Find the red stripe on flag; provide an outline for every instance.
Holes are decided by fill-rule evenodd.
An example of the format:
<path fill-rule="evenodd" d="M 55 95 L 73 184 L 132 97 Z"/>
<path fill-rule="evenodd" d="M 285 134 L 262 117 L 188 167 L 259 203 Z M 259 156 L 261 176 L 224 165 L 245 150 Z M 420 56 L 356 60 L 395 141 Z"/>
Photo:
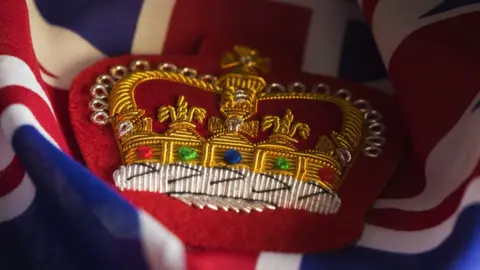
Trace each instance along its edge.
<path fill-rule="evenodd" d="M 418 160 L 424 162 L 432 149 L 438 142 L 454 125 L 480 89 L 479 75 L 480 71 L 480 35 L 471 35 L 476 31 L 480 22 L 480 12 L 477 12 L 448 19 L 426 26 L 414 32 L 402 42 L 395 52 L 390 62 L 389 71 L 391 80 L 396 90 L 405 114 Z"/>
<path fill-rule="evenodd" d="M 239 253 L 217 252 L 213 251 L 209 252 L 199 251 L 188 251 L 187 254 L 187 269 L 192 270 L 204 270 L 217 269 L 240 270 L 255 270 L 259 254 L 253 253 Z"/>
<path fill-rule="evenodd" d="M 57 120 L 61 130 L 63 134 L 71 154 L 74 159 L 80 162 L 84 162 L 82 154 L 77 143 L 75 135 L 73 131 L 73 125 L 77 124 L 71 121 L 69 109 L 69 100 L 69 91 L 62 90 L 45 84 L 45 90 L 50 94 L 51 102 L 57 116 Z M 88 104 L 81 104 L 81 106 L 88 106 Z M 79 106 L 78 104 L 76 105 L 73 106 Z"/>
<path fill-rule="evenodd" d="M 1 12 L 2 18 L 0 21 L 0 54 L 14 56 L 20 58 L 29 66 L 36 76 L 37 80 L 41 79 L 38 69 L 38 64 L 34 53 L 31 39 L 28 12 L 26 1 L 11 0 L 7 0 L 1 2 Z"/>
<path fill-rule="evenodd" d="M 370 25 L 372 25 L 373 18 L 375 10 L 379 2 L 379 0 L 363 0 L 362 5 L 362 7 L 366 22 Z"/>
<path fill-rule="evenodd" d="M 21 104 L 28 107 L 39 123 L 45 130 L 58 144 L 64 151 L 68 151 L 68 149 L 62 134 L 50 108 L 40 96 L 30 90 L 20 86 L 8 86 L 1 89 L 2 93 L 2 97 L 0 100 L 0 115 L 4 110 L 4 109 L 13 104 Z"/>
<path fill-rule="evenodd" d="M 480 166 L 473 176 L 466 181 L 453 193 L 449 196 L 438 206 L 430 210 L 417 212 L 411 211 L 406 211 L 395 209 L 375 209 L 370 212 L 368 218 L 368 223 L 374 225 L 397 230 L 412 231 L 425 229 L 433 227 L 441 223 L 452 215 L 459 206 L 465 192 L 467 185 L 476 177 L 480 176 Z"/>
<path fill-rule="evenodd" d="M 12 161 L 4 170 L 0 171 L 0 197 L 4 196 L 9 193 L 17 187 L 21 182 L 24 176 L 25 172 L 19 161 L 17 157 L 14 157 Z"/>
<path fill-rule="evenodd" d="M 389 68 L 390 78 L 397 92 L 409 129 L 414 150 L 411 158 L 423 168 L 428 160 L 432 159 L 431 151 L 454 126 L 459 120 L 480 89 L 480 82 L 478 75 L 480 71 L 480 36 L 472 35 L 480 22 L 480 13 L 476 12 L 447 19 L 425 26 L 412 33 L 399 45 L 392 57 Z M 466 186 L 472 180 L 472 176 L 467 179 L 449 179 L 460 182 L 459 187 L 454 190 L 442 201 L 430 210 L 422 211 L 408 211 L 389 209 L 373 209 L 369 216 L 369 223 L 399 230 L 419 230 L 437 225 L 449 217 L 458 208 Z M 417 188 L 424 185 L 426 179 L 423 170 L 415 174 L 394 178 L 392 184 L 398 186 L 402 185 L 405 189 L 413 186 L 420 193 L 426 192 Z M 447 170 L 449 165 L 462 169 L 462 164 L 453 164 L 455 159 L 476 158 L 465 153 L 459 152 L 457 157 L 451 156 L 452 164 L 444 164 Z M 430 192 L 435 192 L 435 186 L 445 186 L 440 182 L 450 178 L 444 179 L 428 179 Z M 461 171 L 469 175 L 480 175 L 478 166 L 474 172 Z M 391 197 L 403 197 L 397 195 L 391 190 Z M 435 169 L 439 170 L 441 165 L 437 164 Z M 440 153 L 444 155 L 451 155 L 451 153 Z M 472 141 L 472 148 L 477 143 Z M 413 197 L 419 194 L 409 194 Z M 452 145 L 452 149 L 459 146 Z M 406 170 L 400 166 L 399 170 Z M 467 135 L 465 130 L 462 134 Z"/>
<path fill-rule="evenodd" d="M 219 39 L 234 40 L 238 42 L 257 38 L 271 42 L 281 43 L 289 45 L 292 53 L 301 53 L 304 48 L 310 21 L 311 11 L 305 8 L 283 3 L 253 0 L 212 0 L 208 1 L 188 0 L 177 0 L 171 19 L 163 53 L 197 53 L 201 45 L 201 40 L 206 36 L 214 36 Z"/>

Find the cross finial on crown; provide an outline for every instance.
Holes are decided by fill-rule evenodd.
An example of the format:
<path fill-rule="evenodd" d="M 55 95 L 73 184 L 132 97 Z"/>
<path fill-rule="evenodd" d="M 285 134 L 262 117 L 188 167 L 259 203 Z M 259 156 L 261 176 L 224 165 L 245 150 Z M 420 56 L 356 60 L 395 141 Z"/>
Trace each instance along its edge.
<path fill-rule="evenodd" d="M 233 72 L 242 74 L 247 75 L 256 75 L 260 72 L 266 73 L 270 72 L 271 62 L 269 58 L 264 58 L 260 57 L 259 52 L 244 46 L 234 46 L 233 52 L 228 52 L 223 55 L 221 59 L 221 67 L 224 69 L 228 69 L 233 68 Z"/>

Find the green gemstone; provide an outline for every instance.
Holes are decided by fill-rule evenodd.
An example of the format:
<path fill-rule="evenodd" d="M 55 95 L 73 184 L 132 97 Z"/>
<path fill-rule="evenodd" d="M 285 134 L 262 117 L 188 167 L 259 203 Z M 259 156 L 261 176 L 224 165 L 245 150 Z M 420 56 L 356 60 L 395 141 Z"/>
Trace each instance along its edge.
<path fill-rule="evenodd" d="M 185 161 L 189 161 L 195 159 L 197 156 L 197 152 L 193 149 L 189 147 L 183 146 L 178 149 L 178 152 L 181 160 Z"/>
<path fill-rule="evenodd" d="M 276 160 L 274 165 L 275 167 L 275 168 L 283 170 L 288 170 L 290 166 L 290 164 L 288 160 L 282 157 L 281 157 Z"/>

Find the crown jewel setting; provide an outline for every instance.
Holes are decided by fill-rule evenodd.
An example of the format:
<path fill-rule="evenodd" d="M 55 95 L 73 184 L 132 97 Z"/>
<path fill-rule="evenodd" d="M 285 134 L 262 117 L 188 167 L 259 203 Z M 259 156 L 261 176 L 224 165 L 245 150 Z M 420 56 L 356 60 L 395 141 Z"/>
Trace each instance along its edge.
<path fill-rule="evenodd" d="M 367 101 L 360 99 L 350 102 L 352 98 L 350 91 L 343 89 L 338 90 L 332 95 L 329 87 L 323 84 L 315 85 L 309 93 L 303 83 L 295 82 L 286 87 L 277 83 L 268 84 L 259 74 L 269 72 L 271 60 L 259 56 L 258 51 L 242 46 L 235 46 L 234 51 L 223 56 L 220 65 L 229 72 L 218 78 L 211 75 L 197 76 L 197 72 L 189 67 L 181 69 L 172 64 L 162 63 L 153 71 L 147 61 L 134 61 L 129 68 L 122 66 L 113 67 L 110 75 L 101 75 L 91 89 L 92 99 L 89 106 L 93 112 L 90 120 L 99 125 L 111 124 L 118 144 L 123 164 L 114 174 L 115 185 L 121 190 L 145 191 L 166 194 L 187 204 L 203 208 L 219 209 L 248 212 L 279 208 L 303 210 L 315 213 L 329 214 L 337 212 L 342 202 L 336 192 L 359 154 L 372 158 L 380 156 L 385 141 L 384 134 L 386 127 L 380 122 L 382 117 Z M 164 133 L 160 134 L 153 131 L 152 118 L 145 116 L 145 111 L 136 106 L 134 91 L 138 85 L 149 80 L 164 80 L 215 93 L 220 96 L 219 107 L 222 117 L 213 117 L 203 108 L 190 105 L 187 96 L 178 95 L 175 104 L 159 104 L 155 119 L 168 127 Z M 300 100 L 304 99 L 334 104 L 341 110 L 343 117 L 341 129 L 327 134 L 313 134 L 309 125 L 296 118 L 291 109 L 285 109 L 282 115 L 261 115 L 261 120 L 254 120 L 260 100 Z M 296 143 L 312 136 L 319 136 L 314 149 L 297 150 Z M 197 130 L 197 124 L 206 123 L 210 135 L 202 136 Z M 254 143 L 259 131 L 271 133 L 265 140 Z"/>

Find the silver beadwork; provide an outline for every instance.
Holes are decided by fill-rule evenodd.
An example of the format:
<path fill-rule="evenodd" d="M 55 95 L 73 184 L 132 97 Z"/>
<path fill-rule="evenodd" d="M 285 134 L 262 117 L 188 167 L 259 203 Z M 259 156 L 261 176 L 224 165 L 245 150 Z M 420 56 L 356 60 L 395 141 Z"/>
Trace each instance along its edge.
<path fill-rule="evenodd" d="M 239 118 L 229 118 L 225 120 L 225 123 L 227 127 L 227 130 L 233 132 L 238 132 L 240 128 L 244 122 L 244 120 L 243 119 L 238 117 Z"/>
<path fill-rule="evenodd" d="M 91 96 L 97 99 L 104 99 L 104 98 L 108 97 L 108 91 L 106 87 L 102 84 L 94 84 L 90 89 Z"/>
<path fill-rule="evenodd" d="M 368 111 L 365 115 L 365 122 L 368 124 L 379 122 L 383 117 L 379 112 L 375 110 L 370 110 L 372 111 Z"/>
<path fill-rule="evenodd" d="M 342 165 L 345 166 L 349 164 L 351 162 L 352 158 L 352 154 L 346 149 L 342 148 L 338 148 L 337 150 L 337 154 L 338 154 L 342 162 Z"/>
<path fill-rule="evenodd" d="M 352 92 L 351 94 L 350 90 L 346 89 L 340 89 L 336 91 L 334 95 L 341 98 L 346 99 L 344 100 L 349 101 L 352 97 Z"/>
<path fill-rule="evenodd" d="M 302 93 L 306 91 L 306 85 L 300 82 L 296 82 L 289 84 L 288 87 L 287 86 L 288 92 L 300 92 Z"/>
<path fill-rule="evenodd" d="M 92 111 L 96 112 L 100 111 L 104 111 L 108 109 L 108 103 L 103 100 L 99 99 L 94 99 L 90 101 L 89 106 Z"/>
<path fill-rule="evenodd" d="M 121 79 L 127 75 L 128 75 L 129 71 L 127 67 L 126 66 L 122 66 L 118 65 L 120 66 L 115 66 L 110 69 L 110 73 L 113 78 L 117 80 Z"/>
<path fill-rule="evenodd" d="M 378 136 L 383 135 L 386 130 L 386 126 L 379 122 L 377 122 L 370 124 L 368 127 L 370 134 Z"/>
<path fill-rule="evenodd" d="M 109 89 L 111 89 L 115 83 L 115 81 L 112 76 L 106 75 L 101 75 L 97 77 L 96 82 L 97 84 L 101 84 L 108 88 Z"/>
<path fill-rule="evenodd" d="M 130 63 L 129 67 L 132 72 L 145 71 L 147 71 L 151 69 L 150 64 L 148 61 L 144 60 L 137 60 Z"/>
<path fill-rule="evenodd" d="M 274 91 L 275 90 L 279 92 L 286 92 L 286 91 L 285 87 L 281 84 L 277 83 L 273 83 L 269 84 L 266 88 L 266 93 L 270 93 Z"/>
<path fill-rule="evenodd" d="M 323 83 L 318 83 L 313 86 L 311 90 L 312 93 L 317 93 L 326 95 L 330 95 L 331 93 L 331 89 L 327 84 Z"/>
<path fill-rule="evenodd" d="M 217 79 L 216 77 L 209 74 L 206 74 L 198 76 L 198 79 L 207 82 L 205 83 L 215 84 Z"/>
<path fill-rule="evenodd" d="M 177 70 L 178 69 L 176 65 L 169 63 L 162 63 L 158 65 L 157 69 L 161 71 L 168 72 L 176 72 Z"/>
<path fill-rule="evenodd" d="M 243 89 L 236 89 L 234 92 L 234 103 L 240 103 L 246 101 L 248 98 L 248 96 Z"/>
<path fill-rule="evenodd" d="M 353 102 L 353 103 L 361 112 L 366 113 L 372 109 L 370 103 L 367 101 L 363 99 L 358 99 Z"/>
<path fill-rule="evenodd" d="M 195 78 L 197 75 L 197 71 L 194 69 L 188 68 L 184 68 L 180 71 L 180 75 L 181 74 L 190 78 Z"/>
<path fill-rule="evenodd" d="M 374 135 L 372 136 L 367 136 L 365 139 L 365 144 L 372 146 L 376 146 L 381 147 L 385 144 L 386 140 L 386 138 L 379 136 Z"/>
<path fill-rule="evenodd" d="M 104 111 L 95 111 L 97 112 L 93 112 L 90 119 L 91 119 L 92 122 L 99 125 L 104 125 L 108 123 L 109 123 L 109 118 L 108 114 Z"/>
<path fill-rule="evenodd" d="M 367 146 L 363 148 L 363 154 L 368 157 L 375 158 L 380 156 L 383 151 L 380 147 L 376 146 Z"/>
<path fill-rule="evenodd" d="M 133 124 L 129 121 L 124 121 L 119 124 L 117 131 L 120 137 L 126 134 L 133 129 Z"/>

